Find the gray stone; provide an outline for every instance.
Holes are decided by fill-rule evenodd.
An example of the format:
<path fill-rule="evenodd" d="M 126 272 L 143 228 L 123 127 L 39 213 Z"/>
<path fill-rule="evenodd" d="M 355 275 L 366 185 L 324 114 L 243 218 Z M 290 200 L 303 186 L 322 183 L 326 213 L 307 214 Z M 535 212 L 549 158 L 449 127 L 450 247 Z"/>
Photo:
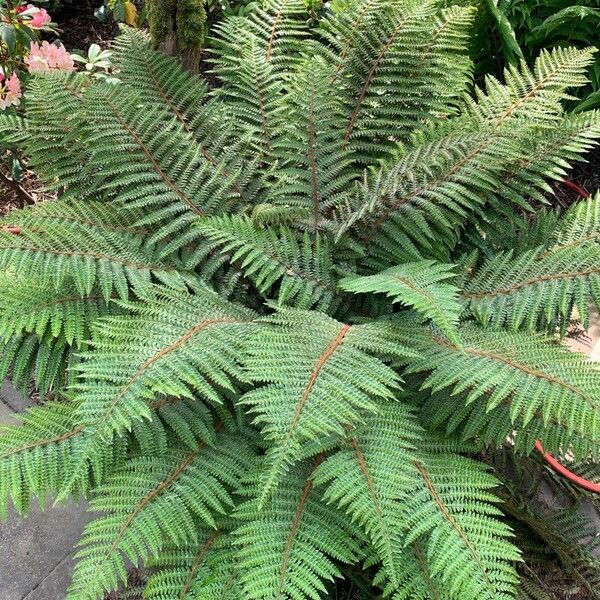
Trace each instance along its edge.
<path fill-rule="evenodd" d="M 32 507 L 28 516 L 24 519 L 12 511 L 7 522 L 0 525 L 0 600 L 64 600 L 72 569 L 72 558 L 75 546 L 85 525 L 94 515 L 85 511 L 85 506 L 77 506 L 70 500 L 66 505 L 49 506 L 43 511 L 37 504 Z"/>
<path fill-rule="evenodd" d="M 70 500 L 66 504 L 53 507 L 51 501 L 43 511 L 36 502 L 31 508 L 27 518 L 22 518 L 12 509 L 6 522 L 0 522 L 0 600 L 64 600 L 73 569 L 73 557 L 76 544 L 86 523 L 93 518 L 93 514 L 86 512 L 85 502 L 77 506 Z M 0 424 L 12 424 L 18 421 L 14 417 L 15 412 L 22 412 L 32 403 L 17 391 L 9 381 L 0 386 Z"/>
<path fill-rule="evenodd" d="M 14 415 L 14 411 L 0 400 L 0 425 L 10 425 L 17 424 L 18 422 Z"/>
<path fill-rule="evenodd" d="M 31 400 L 19 392 L 10 381 L 6 380 L 0 387 L 0 401 L 16 412 L 22 412 L 28 408 L 32 404 Z"/>

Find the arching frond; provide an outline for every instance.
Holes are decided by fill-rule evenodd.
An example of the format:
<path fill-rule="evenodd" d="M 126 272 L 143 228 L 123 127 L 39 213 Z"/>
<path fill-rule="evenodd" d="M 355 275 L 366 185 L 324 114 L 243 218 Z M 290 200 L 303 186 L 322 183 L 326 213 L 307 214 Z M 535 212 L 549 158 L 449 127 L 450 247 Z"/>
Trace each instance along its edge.
<path fill-rule="evenodd" d="M 327 20 L 324 26 L 327 37 L 336 50 L 336 69 L 335 82 L 341 89 L 347 111 L 344 140 L 358 150 L 363 161 L 371 164 L 373 155 L 381 156 L 389 138 L 406 139 L 412 130 L 417 129 L 422 118 L 434 119 L 438 116 L 446 116 L 453 102 L 464 89 L 468 80 L 469 62 L 464 52 L 471 15 L 469 10 L 454 8 L 441 14 L 435 2 L 392 2 L 382 1 L 352 2 L 342 16 Z M 397 102 L 398 90 L 402 90 L 403 102 Z"/>
<path fill-rule="evenodd" d="M 519 66 L 509 66 L 504 73 L 504 84 L 491 76 L 487 78 L 485 94 L 482 90 L 477 90 L 477 104 L 473 101 L 468 103 L 470 113 L 480 121 L 492 123 L 495 127 L 507 122 L 522 121 L 538 122 L 556 121 L 563 110 L 561 101 L 569 98 L 568 89 L 587 84 L 587 69 L 594 59 L 595 48 L 589 48 L 581 50 L 573 47 L 567 48 L 556 47 L 550 51 L 544 50 L 536 60 L 533 69 L 529 69 L 523 60 Z"/>
<path fill-rule="evenodd" d="M 239 264 L 242 271 L 254 284 L 262 294 L 276 288 L 280 304 L 290 303 L 302 308 L 316 307 L 324 311 L 333 310 L 343 301 L 343 296 L 337 289 L 331 247 L 326 237 L 318 235 L 313 237 L 306 233 L 301 236 L 285 226 L 267 229 L 258 226 L 247 216 L 221 216 L 202 220 L 197 226 L 202 235 L 208 237 L 219 245 L 221 252 L 230 254 L 230 262 Z"/>
<path fill-rule="evenodd" d="M 451 265 L 438 264 L 432 261 L 422 261 L 391 268 L 373 276 L 350 276 L 340 280 L 340 287 L 347 291 L 358 293 L 384 293 L 396 303 L 400 303 L 414 308 L 426 318 L 431 320 L 455 343 L 460 344 L 457 329 L 461 307 L 457 300 L 459 288 L 442 281 L 456 277 Z"/>
<path fill-rule="evenodd" d="M 108 229 L 102 221 L 96 222 L 93 210 L 88 213 L 89 221 L 83 221 L 67 209 L 62 217 L 55 211 L 36 207 L 19 214 L 16 218 L 11 214 L 0 220 L 0 269 L 6 273 L 50 284 L 57 290 L 66 281 L 72 282 L 80 297 L 90 295 L 95 287 L 99 288 L 105 300 L 110 299 L 114 293 L 123 298 L 128 298 L 130 285 L 137 293 L 142 293 L 149 288 L 153 276 L 163 283 L 180 289 L 196 279 L 193 275 L 159 259 L 156 247 L 148 245 L 135 233 L 126 232 L 118 227 Z M 18 222 L 18 233 L 13 229 Z"/>
<path fill-rule="evenodd" d="M 365 413 L 375 412 L 379 402 L 391 399 L 399 383 L 398 375 L 370 353 L 377 346 L 378 336 L 383 348 L 385 341 L 382 330 L 373 330 L 367 325 L 349 326 L 317 312 L 287 310 L 268 318 L 266 324 L 249 342 L 248 377 L 252 382 L 268 384 L 246 393 L 241 400 L 255 418 L 271 447 L 268 451 L 261 480 L 260 504 L 264 504 L 268 497 L 285 479 L 290 468 L 300 457 L 303 444 L 317 436 L 343 435 L 345 427 L 359 423 Z"/>
<path fill-rule="evenodd" d="M 209 290 L 196 289 L 193 294 L 158 290 L 144 302 L 127 303 L 128 315 L 110 317 L 100 322 L 92 350 L 78 369 L 82 377 L 77 389 L 79 399 L 78 422 L 84 429 L 84 441 L 77 450 L 71 476 L 63 489 L 63 496 L 80 475 L 82 470 L 103 445 L 103 439 L 130 428 L 134 420 L 151 418 L 146 401 L 159 394 L 177 397 L 191 397 L 198 393 L 207 403 L 221 403 L 220 389 L 233 389 L 235 382 L 246 379 L 241 369 L 243 342 L 253 328 L 254 313 L 225 301 Z M 118 353 L 113 352 L 115 347 L 122 348 Z"/>
<path fill-rule="evenodd" d="M 536 329 L 541 325 L 553 330 L 558 325 L 566 327 L 571 320 L 573 309 L 577 308 L 584 325 L 588 326 L 590 301 L 600 305 L 600 248 L 597 230 L 600 220 L 600 195 L 593 199 L 577 203 L 557 226 L 551 239 L 543 246 L 515 255 L 511 252 L 500 253 L 487 261 L 478 269 L 473 278 L 465 282 L 465 290 L 461 295 L 471 310 L 483 324 L 498 328 L 506 324 L 513 329 L 525 328 Z"/>
<path fill-rule="evenodd" d="M 159 557 L 148 563 L 155 571 L 149 579 L 143 594 L 147 600 L 171 600 L 175 598 L 182 600 L 237 600 L 242 597 L 239 572 L 239 562 L 233 536 L 227 529 L 220 528 L 212 531 L 202 531 L 197 541 L 193 544 L 163 548 Z"/>
<path fill-rule="evenodd" d="M 281 78 L 277 77 L 274 65 L 267 59 L 264 48 L 254 35 L 247 35 L 235 41 L 237 50 L 231 56 L 222 55 L 215 71 L 225 83 L 218 91 L 218 97 L 227 99 L 231 107 L 231 112 L 237 122 L 243 125 L 244 135 L 248 136 L 254 148 L 262 158 L 272 155 L 274 138 L 278 121 L 279 97 L 283 90 Z"/>
<path fill-rule="evenodd" d="M 345 200 L 351 183 L 356 179 L 356 172 L 350 168 L 354 156 L 343 142 L 344 114 L 335 85 L 332 81 L 332 70 L 326 62 L 316 57 L 300 66 L 289 85 L 290 89 L 281 107 L 285 119 L 274 143 L 274 153 L 282 162 L 282 167 L 277 174 L 278 181 L 269 196 L 274 202 L 286 205 L 305 207 L 311 215 L 310 224 L 311 231 L 318 231 L 333 209 Z"/>
<path fill-rule="evenodd" d="M 98 488 L 98 496 L 91 501 L 90 509 L 104 514 L 86 526 L 76 557 L 78 561 L 68 598 L 75 600 L 95 599 L 104 591 L 115 590 L 119 582 L 126 580 L 126 559 L 135 563 L 156 556 L 164 543 L 182 545 L 196 540 L 197 532 L 196 519 L 211 527 L 216 525 L 213 514 L 223 513 L 234 508 L 230 490 L 237 488 L 242 477 L 253 464 L 254 453 L 251 445 L 230 434 L 220 434 L 214 441 L 214 448 L 201 443 L 194 451 L 171 450 L 160 458 L 137 458 L 126 464 Z"/>
<path fill-rule="evenodd" d="M 474 327 L 465 327 L 460 330 L 462 346 L 457 346 L 438 336 L 414 330 L 406 335 L 415 342 L 415 349 L 420 352 L 420 358 L 411 361 L 409 372 L 430 372 L 422 384 L 424 388 L 436 391 L 450 388 L 454 394 L 465 392 L 464 404 L 484 400 L 485 411 L 481 410 L 478 418 L 486 422 L 486 413 L 504 405 L 509 417 L 504 426 L 512 422 L 513 428 L 504 431 L 504 439 L 518 426 L 517 435 L 525 435 L 531 427 L 539 436 L 541 425 L 558 424 L 563 431 L 563 440 L 569 439 L 598 440 L 600 433 L 600 405 L 597 391 L 600 380 L 600 373 L 592 368 L 586 368 L 587 358 L 583 355 L 571 352 L 557 343 L 546 339 L 540 334 L 495 332 Z"/>
<path fill-rule="evenodd" d="M 361 557 L 360 541 L 362 537 L 359 528 L 348 520 L 344 513 L 319 501 L 319 494 L 314 485 L 314 472 L 321 459 L 317 457 L 314 461 L 298 465 L 288 472 L 284 480 L 265 506 L 261 508 L 257 506 L 256 497 L 261 495 L 260 483 L 249 484 L 246 489 L 249 500 L 238 507 L 234 516 L 244 521 L 235 532 L 239 549 L 241 580 L 244 595 L 251 598 L 264 598 L 302 600 L 321 597 L 326 591 L 324 582 L 340 576 L 340 570 L 336 563 L 354 563 Z"/>
<path fill-rule="evenodd" d="M 414 492 L 407 497 L 405 507 L 405 522 L 409 532 L 405 544 L 411 544 L 423 537 L 428 565 L 432 575 L 440 577 L 448 590 L 444 598 L 471 600 L 485 598 L 490 600 L 514 598 L 514 592 L 518 579 L 513 564 L 520 559 L 520 554 L 510 542 L 511 530 L 497 518 L 503 513 L 493 504 L 498 500 L 490 491 L 499 484 L 481 463 L 450 452 L 440 451 L 440 442 L 432 439 L 432 447 L 426 450 L 412 463 L 421 481 Z"/>
<path fill-rule="evenodd" d="M 387 576 L 394 587 L 398 586 L 405 573 L 403 502 L 407 494 L 411 494 L 419 483 L 412 466 L 421 432 L 411 411 L 403 404 L 392 402 L 382 407 L 379 412 L 366 419 L 365 423 L 350 431 L 346 442 L 342 448 L 327 458 L 316 471 L 314 479 L 316 486 L 327 485 L 322 497 L 329 504 L 334 504 L 347 512 L 353 521 L 360 525 L 371 539 L 374 551 L 378 560 L 383 563 Z"/>
<path fill-rule="evenodd" d="M 43 507 L 49 494 L 56 493 L 70 473 L 74 449 L 80 441 L 82 428 L 76 424 L 75 406 L 70 402 L 52 402 L 30 410 L 22 416 L 22 425 L 4 426 L 0 429 L 0 517 L 6 518 L 9 499 L 20 514 L 27 513 L 32 497 L 36 497 Z M 123 464 L 126 450 L 125 440 L 115 439 L 104 445 L 96 457 L 94 464 L 94 477 L 98 480 Z M 85 474 L 73 491 L 77 494 L 87 494 L 93 482 L 91 474 Z"/>
<path fill-rule="evenodd" d="M 20 513 L 27 513 L 31 499 L 36 498 L 43 507 L 48 497 L 58 495 L 65 480 L 70 477 L 79 445 L 85 443 L 85 429 L 78 421 L 78 401 L 47 402 L 43 407 L 35 407 L 24 413 L 21 419 L 22 424 L 2 427 L 0 433 L 0 472 L 2 479 L 0 486 L 0 515 L 6 517 L 7 504 L 10 499 Z M 73 493 L 87 497 L 92 489 L 123 465 L 126 459 L 131 456 L 162 457 L 174 441 L 192 450 L 196 449 L 199 441 L 212 444 L 214 440 L 214 417 L 197 398 L 189 399 L 161 398 L 148 402 L 151 420 L 134 422 L 130 436 L 113 437 L 102 446 L 74 486 Z"/>
<path fill-rule="evenodd" d="M 90 150 L 81 140 L 81 128 L 85 122 L 82 106 L 86 78 L 80 74 L 66 74 L 57 70 L 39 77 L 33 77 L 27 88 L 27 135 L 23 137 L 22 145 L 28 157 L 29 165 L 50 189 L 68 188 L 70 195 L 80 196 L 95 195 L 97 182 L 94 172 L 89 170 L 87 166 Z"/>

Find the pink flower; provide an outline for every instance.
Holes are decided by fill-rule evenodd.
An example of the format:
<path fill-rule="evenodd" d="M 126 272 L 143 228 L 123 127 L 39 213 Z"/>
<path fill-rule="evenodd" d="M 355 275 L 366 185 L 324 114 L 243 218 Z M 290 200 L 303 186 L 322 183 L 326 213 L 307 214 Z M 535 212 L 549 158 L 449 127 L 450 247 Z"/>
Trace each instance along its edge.
<path fill-rule="evenodd" d="M 2 111 L 11 106 L 16 106 L 20 104 L 20 99 L 22 96 L 20 82 L 16 73 L 13 73 L 10 78 L 6 79 L 4 87 L 0 85 L 0 110 Z M 3 72 L 0 79 L 0 84 L 5 80 Z"/>
<path fill-rule="evenodd" d="M 46 10 L 42 8 L 38 8 L 28 3 L 27 7 L 27 11 L 28 15 L 31 15 L 31 19 L 27 23 L 28 26 L 34 29 L 41 29 L 45 26 L 51 22 L 51 18 L 49 14 Z"/>
<path fill-rule="evenodd" d="M 53 70 L 74 71 L 74 62 L 70 55 L 65 48 L 63 44 L 58 45 L 50 44 L 46 41 L 41 42 L 43 43 L 32 42 L 30 48 L 30 53 L 24 60 L 28 67 L 30 72 L 43 72 Z"/>

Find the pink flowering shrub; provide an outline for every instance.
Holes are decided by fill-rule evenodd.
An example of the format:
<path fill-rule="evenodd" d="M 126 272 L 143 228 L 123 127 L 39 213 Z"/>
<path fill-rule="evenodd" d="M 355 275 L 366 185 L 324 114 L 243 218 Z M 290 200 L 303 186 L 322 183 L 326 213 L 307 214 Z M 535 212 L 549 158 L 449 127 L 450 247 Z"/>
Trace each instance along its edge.
<path fill-rule="evenodd" d="M 21 84 L 17 75 L 14 71 L 9 78 L 5 78 L 4 74 L 0 69 L 0 110 L 4 110 L 9 107 L 19 105 L 22 94 L 21 89 Z"/>
<path fill-rule="evenodd" d="M 19 105 L 22 94 L 22 84 L 25 80 L 25 69 L 32 73 L 56 70 L 73 71 L 75 67 L 73 59 L 62 44 L 52 44 L 47 41 L 40 41 L 41 31 L 50 32 L 54 31 L 51 17 L 47 10 L 21 0 L 8 3 L 0 2 L 0 26 L 2 33 L 0 40 L 0 112 Z"/>
<path fill-rule="evenodd" d="M 43 29 L 51 23 L 51 18 L 49 14 L 45 9 L 36 7 L 30 3 L 25 6 L 18 7 L 15 11 L 16 14 L 21 16 L 23 24 L 33 29 Z"/>
<path fill-rule="evenodd" d="M 29 54 L 25 57 L 24 61 L 30 72 L 43 72 L 53 70 L 74 71 L 74 60 L 62 44 L 58 45 L 50 44 L 46 41 L 41 43 L 33 42 L 32 41 Z"/>

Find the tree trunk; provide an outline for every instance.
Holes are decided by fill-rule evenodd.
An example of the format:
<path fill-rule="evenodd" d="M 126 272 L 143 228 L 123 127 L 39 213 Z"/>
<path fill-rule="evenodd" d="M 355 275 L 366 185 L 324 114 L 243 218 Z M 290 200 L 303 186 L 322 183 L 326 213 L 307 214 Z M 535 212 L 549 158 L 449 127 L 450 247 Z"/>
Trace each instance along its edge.
<path fill-rule="evenodd" d="M 151 35 L 155 45 L 167 54 L 173 56 L 179 56 L 185 69 L 193 73 L 199 73 L 200 58 L 206 35 L 206 14 L 202 0 L 147 0 L 149 22 Z"/>

